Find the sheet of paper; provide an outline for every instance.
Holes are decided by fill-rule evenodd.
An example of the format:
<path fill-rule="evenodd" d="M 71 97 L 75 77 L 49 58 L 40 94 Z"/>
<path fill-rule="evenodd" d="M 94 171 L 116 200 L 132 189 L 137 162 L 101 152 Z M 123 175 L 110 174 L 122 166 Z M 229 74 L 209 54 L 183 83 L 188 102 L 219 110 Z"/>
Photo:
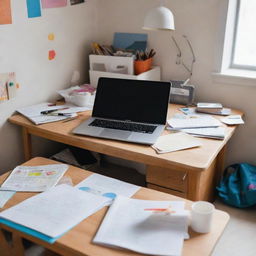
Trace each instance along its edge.
<path fill-rule="evenodd" d="M 45 8 L 51 8 L 62 7 L 67 6 L 67 0 L 41 0 L 42 4 L 42 7 Z"/>
<path fill-rule="evenodd" d="M 54 187 L 47 191 L 32 197 L 0 213 L 0 217 L 33 229 L 46 235 L 52 237 L 60 236 L 83 220 L 103 207 L 108 199 L 104 197 L 82 192 L 76 188 L 64 184 Z"/>
<path fill-rule="evenodd" d="M 0 24 L 12 24 L 12 18 L 11 14 L 12 16 L 11 9 L 11 1 L 9 0 L 1 0 L 0 5 Z"/>
<path fill-rule="evenodd" d="M 233 125 L 244 124 L 244 122 L 241 116 L 239 115 L 231 115 L 227 117 L 221 119 L 222 122 L 229 125 Z"/>
<path fill-rule="evenodd" d="M 223 127 L 219 127 L 215 128 L 205 128 L 187 129 L 181 129 L 181 131 L 189 134 L 198 136 L 199 137 L 207 137 L 211 138 L 224 139 L 225 137 L 225 128 Z"/>
<path fill-rule="evenodd" d="M 131 184 L 101 175 L 97 174 L 93 174 L 87 178 L 77 185 L 75 186 L 81 190 L 100 195 L 113 199 L 118 195 L 129 197 L 133 196 L 140 188 L 141 187 Z"/>
<path fill-rule="evenodd" d="M 68 165 L 64 164 L 53 164 L 55 165 L 32 166 L 17 166 L 11 173 L 2 185 L 0 189 L 3 190 L 23 191 L 39 192 L 44 191 L 49 189 L 56 185 L 61 178 L 68 169 Z"/>
<path fill-rule="evenodd" d="M 176 114 L 175 116 L 167 121 L 170 128 L 175 129 L 195 128 L 199 128 L 216 127 L 221 126 L 221 122 L 215 118 L 209 115 L 194 115 Z"/>
<path fill-rule="evenodd" d="M 12 191 L 0 191 L 0 208 L 4 207 L 4 206 L 8 200 L 10 200 L 12 197 L 16 192 Z"/>
<path fill-rule="evenodd" d="M 183 247 L 184 235 L 187 231 L 187 215 L 181 214 L 180 213 L 184 208 L 184 202 L 152 201 L 132 199 L 122 197 L 117 197 L 107 213 L 93 241 L 95 243 L 107 246 L 112 246 L 124 248 L 148 255 L 180 255 Z M 177 211 L 177 214 L 165 215 L 144 210 L 148 208 L 166 208 L 171 206 L 172 210 Z"/>
<path fill-rule="evenodd" d="M 40 0 L 26 0 L 27 2 L 27 6 L 28 18 L 40 17 L 41 15 L 41 9 Z"/>
<path fill-rule="evenodd" d="M 199 139 L 195 138 L 192 136 L 185 133 L 179 132 L 175 133 L 173 133 L 159 137 L 156 142 L 152 147 L 158 152 L 156 153 L 164 153 L 177 151 L 190 148 L 198 147 L 202 145 L 201 141 Z"/>

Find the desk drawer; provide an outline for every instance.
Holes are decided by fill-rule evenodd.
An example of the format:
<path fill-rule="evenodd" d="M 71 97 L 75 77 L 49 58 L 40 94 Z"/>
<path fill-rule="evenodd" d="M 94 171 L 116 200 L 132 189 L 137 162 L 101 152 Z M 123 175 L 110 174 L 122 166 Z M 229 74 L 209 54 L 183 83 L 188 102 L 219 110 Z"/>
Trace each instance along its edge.
<path fill-rule="evenodd" d="M 154 166 L 147 166 L 147 170 L 146 177 L 147 182 L 153 184 L 167 188 L 175 190 L 182 192 L 187 192 L 187 172 L 183 171 L 179 171 L 172 169 L 162 168 Z"/>
<path fill-rule="evenodd" d="M 158 186 L 153 184 L 147 183 L 147 188 L 153 189 L 159 191 L 170 194 L 176 196 L 184 198 L 187 198 L 187 194 L 183 192 L 178 192 L 180 191 L 173 190 L 166 188 Z"/>

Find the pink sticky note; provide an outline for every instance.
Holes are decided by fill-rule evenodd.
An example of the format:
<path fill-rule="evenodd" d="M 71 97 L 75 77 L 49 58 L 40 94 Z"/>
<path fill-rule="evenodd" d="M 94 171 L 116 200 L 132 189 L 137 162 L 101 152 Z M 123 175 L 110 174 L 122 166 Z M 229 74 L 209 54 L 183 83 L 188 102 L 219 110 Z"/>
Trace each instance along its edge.
<path fill-rule="evenodd" d="M 53 60 L 56 56 L 56 52 L 54 50 L 50 50 L 48 54 L 48 58 L 49 60 Z"/>
<path fill-rule="evenodd" d="M 67 6 L 67 0 L 41 0 L 42 4 L 42 8 L 51 8 L 62 7 Z"/>

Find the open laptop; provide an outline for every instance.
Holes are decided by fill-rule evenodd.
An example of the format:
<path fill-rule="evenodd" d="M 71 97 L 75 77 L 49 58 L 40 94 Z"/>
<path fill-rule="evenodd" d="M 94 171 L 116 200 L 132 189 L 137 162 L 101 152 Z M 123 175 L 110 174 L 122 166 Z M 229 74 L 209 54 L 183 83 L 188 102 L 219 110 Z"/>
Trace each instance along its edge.
<path fill-rule="evenodd" d="M 165 126 L 170 92 L 170 82 L 163 82 L 140 80 L 134 80 L 110 78 L 100 78 L 98 84 L 93 110 L 92 117 L 87 120 L 72 131 L 77 134 L 125 141 L 153 145 L 162 132 Z"/>

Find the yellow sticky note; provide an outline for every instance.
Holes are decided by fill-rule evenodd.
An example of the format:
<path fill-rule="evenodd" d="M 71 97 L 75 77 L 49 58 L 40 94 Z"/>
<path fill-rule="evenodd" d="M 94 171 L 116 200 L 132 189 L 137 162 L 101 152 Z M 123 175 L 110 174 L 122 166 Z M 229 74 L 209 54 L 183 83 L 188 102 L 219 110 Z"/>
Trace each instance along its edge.
<path fill-rule="evenodd" d="M 51 32 L 48 36 L 48 40 L 53 41 L 55 39 L 55 35 L 52 33 Z"/>

